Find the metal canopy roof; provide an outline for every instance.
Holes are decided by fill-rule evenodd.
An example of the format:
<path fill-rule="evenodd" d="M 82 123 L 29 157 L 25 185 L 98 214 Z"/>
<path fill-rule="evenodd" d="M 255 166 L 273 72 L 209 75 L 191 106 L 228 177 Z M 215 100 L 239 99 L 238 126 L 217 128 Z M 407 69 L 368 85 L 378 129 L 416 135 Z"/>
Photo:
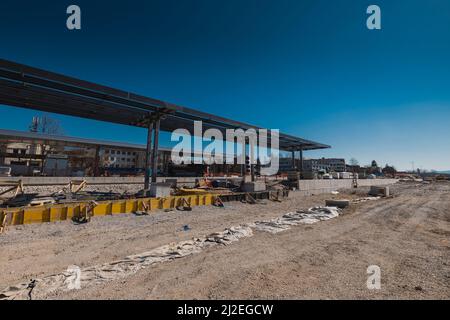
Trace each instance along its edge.
<path fill-rule="evenodd" d="M 227 129 L 262 129 L 255 126 L 162 101 L 127 92 L 55 73 L 0 59 L 0 104 L 3 104 L 80 117 L 121 124 L 143 127 L 147 127 L 148 119 L 157 114 L 163 114 L 161 121 L 161 130 L 170 131 L 181 128 L 187 129 L 193 134 L 193 121 L 203 121 L 203 129 L 216 128 L 223 132 Z M 301 149 L 308 150 L 330 148 L 330 146 L 312 141 L 280 133 L 279 149 L 288 151 Z"/>

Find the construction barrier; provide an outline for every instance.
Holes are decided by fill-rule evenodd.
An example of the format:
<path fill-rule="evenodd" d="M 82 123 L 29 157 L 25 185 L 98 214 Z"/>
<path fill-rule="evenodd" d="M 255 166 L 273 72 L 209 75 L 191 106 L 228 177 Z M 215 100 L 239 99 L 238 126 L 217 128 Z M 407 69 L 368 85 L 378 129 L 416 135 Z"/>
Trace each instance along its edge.
<path fill-rule="evenodd" d="M 256 203 L 256 201 L 263 199 L 268 199 L 274 201 L 279 201 L 289 195 L 289 190 L 278 190 L 274 191 L 267 191 L 244 193 L 230 193 L 224 194 L 212 193 L 172 196 L 161 198 L 141 198 L 98 201 L 84 201 L 59 204 L 46 204 L 42 205 L 5 208 L 0 208 L 0 233 L 9 225 L 15 225 L 61 221 L 73 219 L 87 221 L 94 216 L 102 216 L 118 214 L 137 213 L 145 213 L 156 210 L 172 209 L 181 207 L 183 208 L 197 206 L 216 205 L 219 199 L 219 203 L 233 201 L 244 201 L 248 203 Z"/>
<path fill-rule="evenodd" d="M 1 209 L 0 214 L 0 221 L 4 221 L 7 225 L 15 225 L 36 223 L 62 221 L 87 215 L 96 216 L 101 216 L 136 212 L 141 211 L 146 212 L 161 209 L 170 209 L 178 207 L 193 206 L 209 205 L 213 204 L 217 194 L 205 194 L 203 195 L 195 195 L 173 196 L 161 198 L 143 198 L 116 200 L 100 201 L 95 202 L 91 201 L 87 201 L 61 204 L 54 204 L 35 206 L 18 207 Z"/>

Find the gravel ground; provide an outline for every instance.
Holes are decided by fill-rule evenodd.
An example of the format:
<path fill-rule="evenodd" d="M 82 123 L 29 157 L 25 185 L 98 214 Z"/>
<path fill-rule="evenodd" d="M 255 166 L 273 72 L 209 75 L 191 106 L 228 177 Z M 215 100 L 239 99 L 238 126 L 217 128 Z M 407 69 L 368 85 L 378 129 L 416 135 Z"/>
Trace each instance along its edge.
<path fill-rule="evenodd" d="M 198 254 L 158 265 L 121 280 L 47 297 L 62 299 L 193 299 L 273 298 L 314 299 L 372 299 L 385 298 L 450 299 L 450 183 L 429 184 L 403 183 L 391 187 L 397 196 L 392 199 L 385 199 L 353 205 L 338 218 L 311 225 L 301 225 L 277 234 L 259 232 L 228 247 L 212 248 Z M 231 202 L 225 208 L 207 207 L 196 207 L 190 212 L 158 212 L 149 216 L 122 215 L 96 218 L 89 224 L 75 225 L 70 222 L 62 222 L 11 227 L 0 238 L 0 266 L 3 271 L 0 275 L 0 288 L 37 277 L 63 271 L 70 265 L 89 266 L 112 261 L 131 254 L 140 253 L 162 245 L 203 235 L 235 225 L 279 216 L 286 212 L 324 204 L 324 200 L 330 198 L 358 198 L 358 194 L 320 195 L 306 197 L 293 193 L 292 197 L 282 203 L 271 203 L 252 205 Z M 366 270 L 369 265 L 377 265 L 381 267 L 382 290 L 368 290 L 366 286 L 367 275 Z M 191 230 L 183 232 L 183 225 L 189 225 Z"/>

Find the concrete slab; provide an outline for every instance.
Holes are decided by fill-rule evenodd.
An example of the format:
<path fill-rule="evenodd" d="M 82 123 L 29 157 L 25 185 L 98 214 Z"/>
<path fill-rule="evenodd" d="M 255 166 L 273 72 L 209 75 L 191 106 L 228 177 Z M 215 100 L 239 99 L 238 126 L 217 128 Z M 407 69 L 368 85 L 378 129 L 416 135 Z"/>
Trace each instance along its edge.
<path fill-rule="evenodd" d="M 371 186 L 370 188 L 369 195 L 376 196 L 382 196 L 389 197 L 390 195 L 390 191 L 389 186 L 380 187 L 378 186 Z"/>

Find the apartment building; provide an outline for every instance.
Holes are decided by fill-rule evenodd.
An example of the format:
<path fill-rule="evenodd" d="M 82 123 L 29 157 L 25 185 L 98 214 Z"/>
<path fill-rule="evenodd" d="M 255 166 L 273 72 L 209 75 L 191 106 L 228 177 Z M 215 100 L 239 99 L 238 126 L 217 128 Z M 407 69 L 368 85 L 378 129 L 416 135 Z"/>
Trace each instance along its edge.
<path fill-rule="evenodd" d="M 337 158 L 322 158 L 320 159 L 308 159 L 304 160 L 303 165 L 304 171 L 316 172 L 320 171 L 333 172 L 346 172 L 346 166 L 345 159 Z"/>

